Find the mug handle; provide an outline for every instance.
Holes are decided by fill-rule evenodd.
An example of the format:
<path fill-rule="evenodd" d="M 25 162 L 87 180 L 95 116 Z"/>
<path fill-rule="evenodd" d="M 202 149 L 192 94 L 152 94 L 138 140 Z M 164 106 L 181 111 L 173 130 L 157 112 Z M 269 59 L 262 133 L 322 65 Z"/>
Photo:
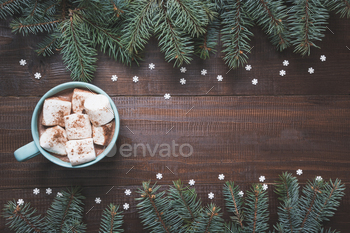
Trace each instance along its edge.
<path fill-rule="evenodd" d="M 14 155 L 17 161 L 22 162 L 32 158 L 40 154 L 40 152 L 36 145 L 35 145 L 34 141 L 31 142 L 17 149 L 14 153 Z"/>

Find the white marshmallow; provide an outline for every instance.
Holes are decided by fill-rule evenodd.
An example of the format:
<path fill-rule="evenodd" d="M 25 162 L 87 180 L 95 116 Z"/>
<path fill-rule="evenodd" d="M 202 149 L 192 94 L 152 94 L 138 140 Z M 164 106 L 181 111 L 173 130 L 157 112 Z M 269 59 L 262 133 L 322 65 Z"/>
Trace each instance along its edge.
<path fill-rule="evenodd" d="M 42 124 L 46 126 L 53 126 L 58 125 L 62 127 L 64 127 L 65 126 L 64 117 L 65 116 L 70 114 L 71 110 L 71 102 L 60 99 L 56 97 L 53 97 L 45 99 L 43 107 L 43 113 Z"/>
<path fill-rule="evenodd" d="M 104 146 L 107 145 L 108 141 L 112 133 L 112 128 L 113 124 L 112 123 L 108 123 L 108 124 L 100 126 L 93 126 L 93 139 L 94 143 L 100 145 Z"/>
<path fill-rule="evenodd" d="M 87 138 L 89 139 L 77 140 L 72 140 L 67 142 L 66 145 L 66 149 L 69 160 L 72 165 L 77 165 L 85 163 L 94 160 L 96 157 L 92 138 Z"/>
<path fill-rule="evenodd" d="M 61 155 L 66 155 L 66 148 L 67 136 L 65 131 L 62 127 L 58 126 L 57 126 L 46 129 L 45 131 L 41 136 L 39 141 L 41 147 L 50 152 Z"/>
<path fill-rule="evenodd" d="M 73 90 L 72 103 L 72 111 L 75 113 L 82 113 L 83 109 L 84 109 L 84 105 L 85 99 L 95 94 L 91 92 L 86 90 L 76 88 Z"/>
<path fill-rule="evenodd" d="M 80 139 L 91 138 L 92 134 L 92 130 L 88 115 L 84 114 L 72 114 L 64 117 L 65 123 L 65 127 L 68 139 L 71 140 Z"/>
<path fill-rule="evenodd" d="M 91 122 L 94 126 L 100 126 L 106 124 L 111 121 L 114 117 L 114 114 L 110 104 L 109 99 L 105 96 L 101 94 L 97 94 L 99 95 L 94 95 L 86 99 L 84 105 L 85 110 L 88 115 Z"/>

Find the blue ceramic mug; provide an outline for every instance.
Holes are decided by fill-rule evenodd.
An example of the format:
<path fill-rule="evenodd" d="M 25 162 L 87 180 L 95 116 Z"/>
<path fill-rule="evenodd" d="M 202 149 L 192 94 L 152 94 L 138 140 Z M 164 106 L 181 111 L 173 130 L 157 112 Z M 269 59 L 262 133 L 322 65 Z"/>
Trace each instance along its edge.
<path fill-rule="evenodd" d="M 111 152 L 116 152 L 116 148 L 115 144 L 119 133 L 120 123 L 119 115 L 116 107 L 114 103 L 110 97 L 102 90 L 96 86 L 88 83 L 80 82 L 68 82 L 59 85 L 55 87 L 50 90 L 40 99 L 35 108 L 32 116 L 31 125 L 31 130 L 34 141 L 27 144 L 16 150 L 14 153 L 15 158 L 20 162 L 25 161 L 34 157 L 40 154 L 44 155 L 47 159 L 54 163 L 63 167 L 72 168 L 80 168 L 89 166 L 98 162 Z M 113 137 L 110 143 L 100 155 L 99 154 L 95 160 L 80 165 L 72 166 L 69 162 L 65 162 L 57 158 L 46 151 L 40 146 L 39 142 L 38 119 L 45 99 L 54 95 L 62 91 L 71 88 L 81 88 L 88 89 L 99 94 L 103 94 L 109 99 L 114 115 L 115 125 L 115 129 Z"/>

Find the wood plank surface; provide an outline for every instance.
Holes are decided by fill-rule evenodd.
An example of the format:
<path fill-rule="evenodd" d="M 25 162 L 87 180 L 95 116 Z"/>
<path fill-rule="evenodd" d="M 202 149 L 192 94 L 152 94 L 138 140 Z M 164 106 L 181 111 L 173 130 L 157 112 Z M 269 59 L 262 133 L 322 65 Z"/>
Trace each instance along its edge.
<path fill-rule="evenodd" d="M 0 151 L 2 164 L 0 164 L 1 202 L 14 198 L 24 198 L 37 203 L 42 213 L 48 207 L 52 196 L 40 201 L 31 193 L 34 186 L 42 189 L 49 187 L 54 188 L 54 192 L 61 188 L 72 185 L 83 185 L 87 198 L 86 211 L 93 206 L 95 197 L 101 196 L 104 205 L 110 202 L 122 204 L 128 200 L 133 208 L 125 216 L 127 232 L 141 232 L 142 227 L 137 217 L 134 199 L 135 191 L 142 181 L 149 180 L 156 181 L 155 173 L 162 173 L 164 178 L 157 183 L 170 186 L 172 180 L 181 179 L 187 182 L 191 178 L 196 179 L 196 186 L 201 198 L 208 204 L 207 193 L 214 192 L 216 196 L 214 202 L 223 207 L 222 186 L 224 182 L 217 179 L 218 174 L 225 173 L 225 180 L 234 180 L 247 190 L 250 184 L 258 181 L 260 175 L 266 175 L 266 183 L 272 184 L 284 170 L 294 173 L 298 168 L 303 169 L 304 174 L 298 178 L 303 183 L 319 174 L 325 179 L 338 178 L 348 185 L 350 181 L 350 161 L 348 157 L 350 133 L 349 107 L 350 96 L 334 96 L 226 96 L 174 97 L 167 101 L 160 97 L 113 97 L 121 118 L 121 126 L 117 144 L 118 149 L 124 142 L 133 145 L 141 143 L 150 145 L 153 150 L 157 144 L 170 143 L 175 140 L 177 144 L 189 143 L 193 148 L 193 154 L 188 157 L 163 157 L 159 155 L 159 148 L 154 158 L 147 152 L 144 158 L 140 146 L 134 155 L 127 157 L 121 156 L 120 151 L 113 157 L 103 159 L 98 164 L 82 169 L 65 169 L 51 163 L 40 155 L 26 162 L 18 163 L 13 156 L 13 150 L 31 141 L 30 123 L 32 111 L 39 99 L 38 97 L 2 97 L 0 103 Z M 345 229 L 348 224 L 348 208 L 350 204 L 350 193 L 346 190 L 347 194 L 343 199 L 341 207 L 329 225 L 340 230 Z M 85 216 L 89 226 L 89 232 L 96 232 L 103 206 L 99 205 L 93 212 Z M 278 202 L 270 184 L 270 199 L 271 225 L 277 219 L 276 210 Z M 123 195 L 123 190 L 130 186 L 134 194 L 130 197 Z M 115 190 L 109 195 L 104 195 L 113 185 Z M 46 197 L 44 193 L 39 197 Z"/>

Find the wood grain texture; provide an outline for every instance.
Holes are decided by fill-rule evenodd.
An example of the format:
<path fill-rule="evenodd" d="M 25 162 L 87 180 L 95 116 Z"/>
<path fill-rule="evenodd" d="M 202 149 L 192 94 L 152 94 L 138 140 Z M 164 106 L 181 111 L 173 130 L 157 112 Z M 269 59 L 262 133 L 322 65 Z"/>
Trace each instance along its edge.
<path fill-rule="evenodd" d="M 311 56 L 302 57 L 293 53 L 293 47 L 281 53 L 275 50 L 262 31 L 258 28 L 253 28 L 254 36 L 251 42 L 252 49 L 248 62 L 254 68 L 250 71 L 246 71 L 243 67 L 230 71 L 222 59 L 224 54 L 219 52 L 210 59 L 205 61 L 195 58 L 190 65 L 186 65 L 188 72 L 181 74 L 179 68 L 172 68 L 173 64 L 164 62 L 164 55 L 159 51 L 156 40 L 152 39 L 145 49 L 145 56 L 139 67 L 134 64 L 129 67 L 113 60 L 106 55 L 99 54 L 97 64 L 98 66 L 93 83 L 99 86 L 110 95 L 115 96 L 133 95 L 162 96 L 170 91 L 172 96 L 183 95 L 204 95 L 213 85 L 214 87 L 207 95 L 341 95 L 350 95 L 350 80 L 347 73 L 343 71 L 350 61 L 350 51 L 345 47 L 349 45 L 350 33 L 348 29 L 350 25 L 350 20 L 340 19 L 338 15 L 332 15 L 328 26 L 332 31 L 326 30 L 326 36 L 322 42 L 316 43 L 323 49 L 312 49 Z M 0 90 L 1 96 L 39 96 L 60 83 L 66 82 L 71 80 L 60 55 L 55 55 L 48 58 L 36 55 L 34 50 L 39 39 L 34 36 L 23 37 L 19 35 L 14 36 L 7 27 L 8 22 L 2 21 L 0 25 L 2 36 L 13 40 L 10 44 L 0 45 L 0 61 L 1 81 Z M 27 60 L 27 65 L 23 67 L 17 62 L 22 58 Z M 131 80 L 136 74 L 141 79 L 136 85 Z M 149 70 L 147 65 L 152 62 L 156 65 L 156 70 Z M 322 53 L 327 56 L 327 62 L 321 62 L 319 58 Z M 35 72 L 39 72 L 43 75 L 39 81 L 34 78 Z M 187 83 L 183 87 L 179 82 L 180 78 L 187 78 Z M 256 86 L 251 84 L 252 78 L 257 78 L 260 83 Z M 286 59 L 290 61 L 290 65 L 286 68 L 281 63 Z M 119 77 L 117 82 L 112 82 L 110 77 L 115 74 Z M 200 75 L 201 69 L 207 69 L 209 73 L 205 76 Z M 311 75 L 307 72 L 309 67 L 315 68 L 315 73 Z M 217 82 L 216 75 L 223 75 L 223 82 Z M 283 77 L 278 74 L 283 68 L 288 74 Z M 221 51 L 220 45 L 217 51 Z"/>
<path fill-rule="evenodd" d="M 184 74 L 165 61 L 157 46 L 157 41 L 153 38 L 146 47 L 144 60 L 138 66 L 127 67 L 103 54 L 98 55 L 98 66 L 93 83 L 107 92 L 116 104 L 121 118 L 121 125 L 117 148 L 126 143 L 133 145 L 144 144 L 153 149 L 158 145 L 153 158 L 147 150 L 143 158 L 141 145 L 137 147 L 134 154 L 129 157 L 121 156 L 120 150 L 114 157 L 105 158 L 97 164 L 83 169 L 66 169 L 52 164 L 41 155 L 22 163 L 17 162 L 13 155 L 14 151 L 32 140 L 30 125 L 33 110 L 40 97 L 57 85 L 71 80 L 59 54 L 48 58 L 37 56 L 34 50 L 39 37 L 34 36 L 24 37 L 12 34 L 7 21 L 0 21 L 0 205 L 11 199 L 23 198 L 27 202 L 31 202 L 43 215 L 54 197 L 45 194 L 45 188 L 51 187 L 55 194 L 64 187 L 78 184 L 84 188 L 83 194 L 87 197 L 85 210 L 95 207 L 83 217 L 88 226 L 88 232 L 97 232 L 102 211 L 110 202 L 121 205 L 128 202 L 131 208 L 125 212 L 125 232 L 137 233 L 144 232 L 136 210 L 135 192 L 143 180 L 156 181 L 155 173 L 163 173 L 163 179 L 157 182 L 165 186 L 170 185 L 172 180 L 181 179 L 186 182 L 195 178 L 197 191 L 205 204 L 210 202 L 206 195 L 211 191 L 216 195 L 213 201 L 225 210 L 222 193 L 223 181 L 217 180 L 218 174 L 225 173 L 225 181 L 233 180 L 241 186 L 242 190 L 248 190 L 251 183 L 258 182 L 259 175 L 264 175 L 269 186 L 270 228 L 276 220 L 278 202 L 271 186 L 282 172 L 287 171 L 294 173 L 298 168 L 303 169 L 304 174 L 298 178 L 302 184 L 320 174 L 326 180 L 340 178 L 348 187 L 350 183 L 350 107 L 350 83 L 348 65 L 350 61 L 350 34 L 349 30 L 350 20 L 342 19 L 332 13 L 325 39 L 317 44 L 323 49 L 313 49 L 310 57 L 302 57 L 292 53 L 292 47 L 281 53 L 275 50 L 261 30 L 253 28 L 252 49 L 248 62 L 253 68 L 250 72 L 242 68 L 230 71 L 222 60 L 223 54 L 219 52 L 210 59 L 205 61 L 195 58 L 191 65 L 185 65 L 188 71 Z M 326 226 L 347 232 L 350 224 L 350 190 L 347 186 L 346 193 L 336 214 Z M 159 155 L 161 144 L 170 143 L 174 140 L 178 144 L 189 143 L 193 148 L 193 153 L 190 157 L 177 156 L 163 157 Z M 4 219 L 0 217 L 0 232 L 9 232 Z M 35 197 L 31 190 L 37 186 L 42 192 Z M 125 196 L 123 192 L 127 187 L 133 192 L 131 196 Z M 153 61 L 157 69 L 150 71 L 147 65 Z M 141 79 L 137 84 L 133 83 L 131 78 L 136 75 Z M 102 202 L 99 206 L 93 202 L 96 197 L 101 197 Z M 27 59 L 27 66 L 19 66 L 20 59 Z M 200 69 L 208 69 L 208 75 L 200 76 Z M 34 78 L 36 71 L 43 75 L 40 81 Z M 171 100 L 165 100 L 162 96 L 166 93 L 171 93 Z M 218 82 L 215 77 L 220 74 L 224 76 L 223 82 Z M 112 82 L 110 78 L 115 74 L 119 77 L 117 82 Z M 323 53 L 328 60 L 322 63 L 319 58 Z M 180 78 L 185 78 L 188 82 L 182 86 L 179 82 Z M 306 71 L 312 66 L 316 72 L 311 75 Z M 278 75 L 283 68 L 288 74 L 283 77 Z M 253 77 L 260 81 L 256 86 L 251 84 Z M 291 64 L 287 67 L 281 65 L 285 59 Z M 227 221 L 230 217 L 225 213 L 224 217 Z M 176 154 L 180 151 L 177 145 Z"/>
<path fill-rule="evenodd" d="M 0 134 L 1 174 L 0 179 L 2 196 L 1 203 L 12 198 L 23 198 L 36 202 L 42 213 L 53 198 L 43 194 L 36 198 L 32 193 L 32 188 L 37 187 L 43 189 L 49 187 L 54 188 L 54 192 L 63 187 L 74 185 L 82 185 L 85 189 L 84 193 L 87 197 L 85 209 L 89 210 L 93 205 L 95 210 L 85 216 L 90 232 L 97 231 L 102 210 L 110 201 L 121 205 L 127 201 L 132 207 L 125 215 L 125 232 L 141 232 L 142 227 L 136 213 L 134 197 L 136 188 L 145 180 L 156 181 L 156 173 L 161 172 L 164 178 L 157 183 L 170 186 L 172 180 L 181 179 L 186 182 L 190 179 L 195 179 L 200 197 L 208 204 L 207 193 L 215 192 L 214 202 L 223 207 L 222 186 L 224 182 L 217 179 L 218 174 L 225 173 L 225 180 L 235 180 L 246 191 L 250 184 L 258 181 L 259 175 L 265 175 L 267 184 L 272 184 L 283 171 L 295 172 L 300 167 L 305 173 L 299 177 L 302 184 L 320 174 L 324 179 L 339 178 L 348 185 L 350 181 L 350 161 L 348 157 L 350 133 L 349 107 L 350 96 L 243 96 L 238 97 L 226 96 L 204 96 L 200 97 L 172 97 L 168 102 L 160 97 L 113 97 L 121 118 L 121 128 L 117 143 L 118 148 L 125 143 L 133 145 L 141 143 L 150 145 L 152 149 L 158 144 L 170 143 L 175 140 L 177 144 L 188 143 L 193 146 L 193 155 L 187 158 L 180 156 L 163 157 L 159 155 L 159 148 L 154 158 L 147 152 L 143 158 L 141 147 L 136 150 L 136 156 L 124 157 L 118 152 L 116 156 L 104 159 L 96 165 L 78 170 L 61 168 L 49 162 L 42 155 L 21 164 L 13 158 L 13 150 L 31 141 L 30 123 L 32 111 L 39 99 L 38 97 L 2 97 L 0 104 Z M 328 225 L 344 231 L 348 223 L 348 209 L 350 205 L 350 197 L 346 195 L 337 214 Z M 278 203 L 270 185 L 270 199 L 271 225 L 277 220 L 276 210 Z M 122 191 L 127 187 L 131 188 L 134 194 L 130 197 L 125 196 Z M 95 197 L 102 197 L 102 205 L 96 205 L 93 201 Z M 105 194 L 114 185 L 113 192 Z"/>

